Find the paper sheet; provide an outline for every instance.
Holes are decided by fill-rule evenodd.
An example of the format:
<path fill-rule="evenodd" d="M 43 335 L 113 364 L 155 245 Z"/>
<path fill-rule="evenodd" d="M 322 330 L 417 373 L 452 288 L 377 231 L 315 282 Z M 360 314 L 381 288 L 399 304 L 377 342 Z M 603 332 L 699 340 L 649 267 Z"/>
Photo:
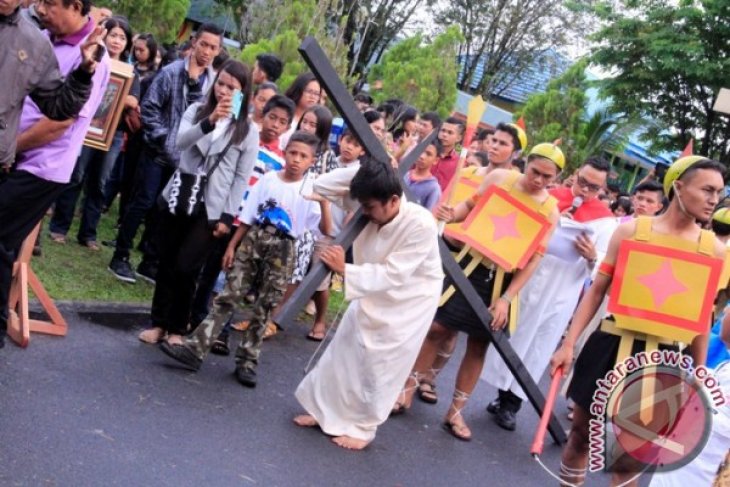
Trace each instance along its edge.
<path fill-rule="evenodd" d="M 559 223 L 548 243 L 547 254 L 554 256 L 569 262 L 577 262 L 581 257 L 575 245 L 576 238 L 582 233 L 586 234 L 592 241 L 594 238 L 594 230 L 586 225 L 567 218 L 560 218 Z"/>

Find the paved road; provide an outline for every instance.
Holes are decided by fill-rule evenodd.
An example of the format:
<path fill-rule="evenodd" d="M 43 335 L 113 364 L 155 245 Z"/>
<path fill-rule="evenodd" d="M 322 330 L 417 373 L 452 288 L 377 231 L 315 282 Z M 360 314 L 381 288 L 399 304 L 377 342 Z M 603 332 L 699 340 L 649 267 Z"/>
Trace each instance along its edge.
<path fill-rule="evenodd" d="M 135 332 L 143 322 L 140 317 L 113 315 L 107 316 L 66 313 L 71 329 L 66 338 L 33 335 L 30 347 L 24 351 L 11 344 L 0 352 L 0 435 L 0 486 L 203 486 L 319 486 L 323 485 L 432 486 L 538 486 L 555 485 L 527 453 L 538 418 L 530 408 L 522 411 L 517 431 L 511 434 L 498 428 L 483 409 L 495 390 L 481 382 L 465 415 L 475 434 L 473 442 L 465 443 L 452 438 L 439 427 L 447 404 L 432 406 L 418 402 L 405 416 L 392 419 L 380 428 L 375 442 L 364 452 L 347 452 L 333 445 L 319 430 L 297 428 L 290 420 L 299 411 L 293 392 L 316 345 L 304 339 L 305 326 L 295 326 L 265 344 L 259 369 L 261 383 L 254 391 L 238 385 L 232 374 L 234 359 L 212 356 L 196 375 L 174 366 L 157 348 L 138 343 Z M 559 448 L 549 443 L 542 458 L 554 469 L 559 463 Z M 452 387 L 456 363 L 450 363 L 440 381 L 442 393 Z"/>

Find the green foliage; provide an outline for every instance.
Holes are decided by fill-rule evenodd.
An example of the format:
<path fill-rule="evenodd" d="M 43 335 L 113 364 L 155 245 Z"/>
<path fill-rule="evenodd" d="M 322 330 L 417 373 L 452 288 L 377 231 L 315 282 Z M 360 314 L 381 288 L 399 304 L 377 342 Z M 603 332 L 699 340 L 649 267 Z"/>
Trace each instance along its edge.
<path fill-rule="evenodd" d="M 100 0 L 93 3 L 97 6 L 110 8 L 115 15 L 119 14 L 127 17 L 134 32 L 151 32 L 159 40 L 163 42 L 174 42 L 190 6 L 190 0 Z"/>
<path fill-rule="evenodd" d="M 456 49 L 462 38 L 460 30 L 457 26 L 451 26 L 428 43 L 424 42 L 423 36 L 419 34 L 401 41 L 385 53 L 381 62 L 372 67 L 369 78 L 372 87 L 377 80 L 382 81 L 382 89 L 372 93 L 377 103 L 390 98 L 398 98 L 423 111 L 436 111 L 444 117 L 451 113 L 457 97 L 456 81 L 458 70 L 456 62 Z"/>
<path fill-rule="evenodd" d="M 730 0 L 687 0 L 680 2 L 658 2 L 654 0 L 618 0 L 614 3 L 600 3 L 593 12 L 605 25 L 593 36 L 597 47 L 593 50 L 592 61 L 614 75 L 602 81 L 602 95 L 611 98 L 618 109 L 628 114 L 641 114 L 658 122 L 646 132 L 656 149 L 679 151 L 694 137 L 699 143 L 695 145 L 696 152 L 730 163 L 730 119 L 713 111 L 712 106 L 720 87 L 727 86 L 730 70 Z"/>
<path fill-rule="evenodd" d="M 576 63 L 561 76 L 550 82 L 545 92 L 532 94 L 521 110 L 515 113 L 515 120 L 521 116 L 525 119 L 530 146 L 561 139 L 561 148 L 566 156 L 568 171 L 579 166 L 586 158 L 606 152 L 621 152 L 628 142 L 630 136 L 638 131 L 651 125 L 641 118 L 615 115 L 613 108 L 597 111 L 588 118 L 586 112 L 588 99 L 586 92 L 591 86 L 585 75 L 587 61 L 583 60 Z"/>
<path fill-rule="evenodd" d="M 458 47 L 458 54 L 464 64 L 463 76 L 460 82 L 460 89 L 469 90 L 476 83 L 475 92 L 481 94 L 487 99 L 493 95 L 498 95 L 530 67 L 538 64 L 540 70 L 556 70 L 550 56 L 544 56 L 548 51 L 559 50 L 568 46 L 575 47 L 586 29 L 590 28 L 579 5 L 584 1 L 546 0 L 450 0 L 446 2 L 439 2 L 433 10 L 433 20 L 438 26 L 460 25 L 464 36 Z"/>
<path fill-rule="evenodd" d="M 567 164 L 566 169 L 580 164 L 578 157 L 579 148 L 587 142 L 582 130 L 587 100 L 586 91 L 588 84 L 585 75 L 586 62 L 582 61 L 575 64 L 560 77 L 553 80 L 549 83 L 545 92 L 532 94 L 527 100 L 523 108 L 515 114 L 515 118 L 524 117 L 526 124 L 528 139 L 531 146 L 544 142 L 551 142 L 559 138 L 562 139 L 561 147 L 566 156 Z"/>
<path fill-rule="evenodd" d="M 317 2 L 313 0 L 302 0 L 290 2 L 275 2 L 270 6 L 275 10 L 264 18 L 279 20 L 275 25 L 270 25 L 271 29 L 266 36 L 263 29 L 251 32 L 259 32 L 256 42 L 247 45 L 241 53 L 240 60 L 252 66 L 257 55 L 263 53 L 272 53 L 280 57 L 285 64 L 282 76 L 277 83 L 283 92 L 299 74 L 306 71 L 307 67 L 297 50 L 303 38 L 307 36 L 315 37 L 342 79 L 348 84 L 347 75 L 347 48 L 341 38 L 342 26 L 328 22 L 327 7 L 338 0 Z M 271 21 L 262 20 L 264 24 Z"/>

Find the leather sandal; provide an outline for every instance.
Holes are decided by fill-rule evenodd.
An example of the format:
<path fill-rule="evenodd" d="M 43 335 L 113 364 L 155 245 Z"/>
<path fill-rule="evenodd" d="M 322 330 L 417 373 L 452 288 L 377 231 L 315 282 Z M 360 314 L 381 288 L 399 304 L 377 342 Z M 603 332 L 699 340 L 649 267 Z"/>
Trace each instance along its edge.
<path fill-rule="evenodd" d="M 460 425 L 454 423 L 454 419 L 457 417 L 463 417 L 461 414 L 464 406 L 458 408 L 452 403 L 449 409 L 455 411 L 442 424 L 443 428 L 453 436 L 459 440 L 468 442 L 472 440 L 471 431 L 466 424 Z M 470 395 L 459 390 L 455 390 L 453 398 L 455 402 L 460 401 L 466 402 Z"/>

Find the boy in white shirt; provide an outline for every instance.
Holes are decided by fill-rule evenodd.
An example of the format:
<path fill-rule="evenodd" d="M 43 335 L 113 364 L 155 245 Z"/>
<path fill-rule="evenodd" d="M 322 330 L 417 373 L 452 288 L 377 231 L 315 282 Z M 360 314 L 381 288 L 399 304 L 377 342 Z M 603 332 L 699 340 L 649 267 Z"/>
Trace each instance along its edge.
<path fill-rule="evenodd" d="M 280 171 L 272 171 L 263 176 L 252 189 L 238 217 L 241 223 L 231 240 L 223 258 L 223 268 L 228 269 L 225 290 L 215 298 L 213 309 L 198 327 L 180 345 L 160 344 L 164 353 L 194 370 L 199 369 L 213 342 L 236 308 L 245 306 L 244 297 L 254 282 L 261 284 L 253 307 L 253 316 L 236 353 L 236 377 L 244 386 L 255 387 L 257 366 L 264 332 L 271 312 L 283 296 L 294 265 L 294 244 L 297 237 L 307 229 L 315 229 L 320 221 L 320 205 L 307 200 L 300 194 L 304 173 L 314 162 L 319 140 L 315 136 L 297 131 L 290 139 L 285 150 L 286 166 Z"/>

